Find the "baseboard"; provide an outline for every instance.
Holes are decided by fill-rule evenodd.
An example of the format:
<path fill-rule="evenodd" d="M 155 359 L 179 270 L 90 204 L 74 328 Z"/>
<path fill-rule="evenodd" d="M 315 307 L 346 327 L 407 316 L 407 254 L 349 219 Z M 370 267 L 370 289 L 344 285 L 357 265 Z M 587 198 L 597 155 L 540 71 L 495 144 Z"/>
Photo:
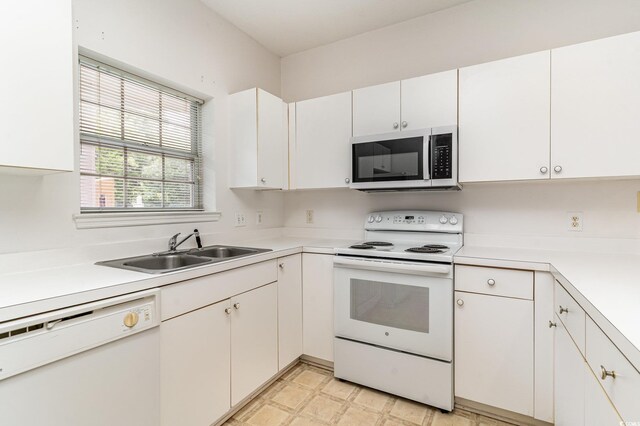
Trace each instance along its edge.
<path fill-rule="evenodd" d="M 300 359 L 302 361 L 314 366 L 328 370 L 333 371 L 334 367 L 334 363 L 333 362 L 322 359 L 307 355 L 302 355 Z"/>
<path fill-rule="evenodd" d="M 460 409 L 478 414 L 508 423 L 513 423 L 517 425 L 530 426 L 552 426 L 552 424 L 517 413 L 465 399 L 463 398 L 455 397 L 455 407 Z"/>

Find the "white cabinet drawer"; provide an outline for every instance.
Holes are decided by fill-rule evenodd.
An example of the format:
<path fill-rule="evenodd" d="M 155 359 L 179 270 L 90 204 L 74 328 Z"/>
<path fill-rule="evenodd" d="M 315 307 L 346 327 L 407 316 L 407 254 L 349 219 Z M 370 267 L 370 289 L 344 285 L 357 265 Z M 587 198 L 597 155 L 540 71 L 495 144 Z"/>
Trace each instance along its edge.
<path fill-rule="evenodd" d="M 162 288 L 161 293 L 161 321 L 186 313 L 267 284 L 277 281 L 277 260 L 267 261 L 178 283 Z"/>
<path fill-rule="evenodd" d="M 555 286 L 555 304 L 554 308 L 555 312 L 562 321 L 571 337 L 582 354 L 585 355 L 585 312 L 561 285 L 557 280 Z"/>
<path fill-rule="evenodd" d="M 586 324 L 586 360 L 619 413 L 625 421 L 632 422 L 640 419 L 640 404 L 638 404 L 640 396 L 640 374 L 629 362 L 594 322 L 591 318 L 587 317 Z M 615 375 L 615 377 L 609 376 L 602 378 L 603 368 Z"/>
<path fill-rule="evenodd" d="M 460 291 L 516 298 L 533 300 L 533 272 L 520 270 L 504 269 L 457 265 L 455 268 L 455 290 Z"/>

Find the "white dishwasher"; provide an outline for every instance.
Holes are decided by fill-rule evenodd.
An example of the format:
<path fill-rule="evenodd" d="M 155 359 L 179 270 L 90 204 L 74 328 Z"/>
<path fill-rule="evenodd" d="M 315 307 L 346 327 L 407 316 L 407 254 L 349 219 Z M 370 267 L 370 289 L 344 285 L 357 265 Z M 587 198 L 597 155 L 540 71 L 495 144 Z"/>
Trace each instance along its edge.
<path fill-rule="evenodd" d="M 36 425 L 59 426 L 109 426 L 118 425 L 155 426 L 159 424 L 160 403 L 159 290 L 150 290 L 86 304 L 0 324 L 0 424 L 4 426 L 27 426 Z"/>

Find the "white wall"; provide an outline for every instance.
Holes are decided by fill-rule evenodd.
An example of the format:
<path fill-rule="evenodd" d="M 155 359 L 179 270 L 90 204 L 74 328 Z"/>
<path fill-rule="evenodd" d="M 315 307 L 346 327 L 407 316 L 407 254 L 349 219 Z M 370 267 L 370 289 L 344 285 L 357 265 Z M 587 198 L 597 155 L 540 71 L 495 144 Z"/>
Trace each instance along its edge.
<path fill-rule="evenodd" d="M 231 230 L 234 211 L 244 211 L 248 218 L 248 228 L 254 227 L 256 209 L 264 210 L 265 215 L 263 228 L 282 226 L 282 195 L 278 193 L 235 192 L 228 190 L 226 96 L 230 93 L 257 86 L 278 95 L 280 91 L 280 59 L 196 0 L 73 0 L 74 36 L 77 45 L 126 65 L 130 69 L 184 90 L 204 97 L 208 102 L 203 113 L 205 156 L 205 207 L 223 212 L 221 223 L 196 224 L 202 233 Z M 196 225 L 171 225 L 91 230 L 76 230 L 71 216 L 79 211 L 79 176 L 77 172 L 35 178 L 4 176 L 0 177 L 0 253 L 84 245 L 93 243 L 154 238 L 192 230 Z M 76 154 L 79 147 L 76 135 Z"/>
<path fill-rule="evenodd" d="M 380 83 L 397 80 L 628 32 L 640 30 L 640 2 L 636 0 L 476 0 L 450 9 L 282 58 L 282 94 L 287 101 L 296 101 Z M 636 192 L 640 190 L 640 180 L 624 181 L 515 183 L 467 185 L 460 193 L 397 193 L 367 194 L 343 190 L 288 193 L 285 197 L 285 227 L 342 228 L 362 227 L 364 215 L 370 211 L 409 208 L 459 211 L 466 215 L 465 232 L 480 234 L 529 235 L 535 236 L 640 238 L 640 214 L 636 212 Z M 584 211 L 584 231 L 580 233 L 567 232 L 567 211 Z M 307 225 L 305 221 L 305 209 L 314 209 L 314 225 Z"/>

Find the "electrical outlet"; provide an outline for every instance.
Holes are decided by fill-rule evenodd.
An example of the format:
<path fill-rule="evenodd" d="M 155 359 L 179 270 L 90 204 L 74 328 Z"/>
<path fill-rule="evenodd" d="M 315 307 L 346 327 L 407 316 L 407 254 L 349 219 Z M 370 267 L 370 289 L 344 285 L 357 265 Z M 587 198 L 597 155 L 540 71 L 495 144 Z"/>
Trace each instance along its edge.
<path fill-rule="evenodd" d="M 583 213 L 581 212 L 568 212 L 568 229 L 569 231 L 580 232 L 583 230 Z"/>
<path fill-rule="evenodd" d="M 264 214 L 262 210 L 258 210 L 256 213 L 256 223 L 257 225 L 261 225 L 263 222 L 263 216 Z"/>
<path fill-rule="evenodd" d="M 306 210 L 306 223 L 309 224 L 313 224 L 314 222 L 314 211 L 312 210 Z"/>
<path fill-rule="evenodd" d="M 246 226 L 246 218 L 243 212 L 236 212 L 235 217 L 235 226 L 237 227 L 241 227 Z"/>

